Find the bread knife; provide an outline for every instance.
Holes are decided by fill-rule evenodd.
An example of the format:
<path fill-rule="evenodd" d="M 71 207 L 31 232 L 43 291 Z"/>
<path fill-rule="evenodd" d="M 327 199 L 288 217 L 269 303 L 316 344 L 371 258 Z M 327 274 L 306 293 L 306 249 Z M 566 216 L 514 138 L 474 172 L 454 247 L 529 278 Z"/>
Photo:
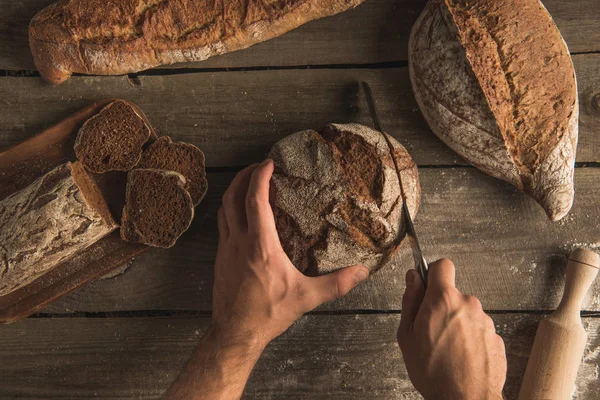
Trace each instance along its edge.
<path fill-rule="evenodd" d="M 405 217 L 406 225 L 406 237 L 410 243 L 415 264 L 415 268 L 419 273 L 424 283 L 427 284 L 428 268 L 428 264 L 424 257 L 413 223 L 407 204 L 407 198 L 402 179 L 393 147 L 389 139 L 382 129 L 380 120 L 376 111 L 375 105 L 371 88 L 366 82 L 361 82 L 365 92 L 368 105 L 375 129 L 381 133 L 385 140 L 395 168 L 398 179 L 401 192 L 403 208 L 403 213 Z"/>

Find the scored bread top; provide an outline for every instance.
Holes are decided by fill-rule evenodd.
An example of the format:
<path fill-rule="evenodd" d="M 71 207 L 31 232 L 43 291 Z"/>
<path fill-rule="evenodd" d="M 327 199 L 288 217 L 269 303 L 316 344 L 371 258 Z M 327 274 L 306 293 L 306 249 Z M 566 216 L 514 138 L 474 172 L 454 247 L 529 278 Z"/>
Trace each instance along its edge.
<path fill-rule="evenodd" d="M 487 174 L 506 181 L 535 198 L 543 207 L 551 220 L 563 218 L 572 206 L 574 193 L 573 178 L 577 139 L 578 107 L 576 82 L 573 67 L 566 45 L 550 16 L 539 0 L 500 1 L 484 0 L 430 0 L 413 27 L 409 42 L 409 71 L 415 97 L 424 116 L 432 130 L 453 150 Z"/>
<path fill-rule="evenodd" d="M 145 244 L 156 247 L 172 247 L 180 236 L 189 228 L 194 216 L 194 207 L 190 194 L 185 188 L 185 177 L 177 172 L 153 169 L 136 169 L 129 172 L 126 193 L 126 200 L 121 223 L 121 237 L 126 241 Z"/>
<path fill-rule="evenodd" d="M 231 0 L 226 1 L 200 0 L 61 0 L 40 11 L 30 22 L 29 31 L 30 46 L 36 66 L 45 79 L 54 84 L 62 83 L 74 72 L 80 73 L 113 75 L 134 72 L 165 64 L 204 60 L 212 56 L 245 48 L 257 43 L 276 37 L 309 21 L 338 13 L 356 6 L 366 0 L 257 0 L 253 1 Z"/>
<path fill-rule="evenodd" d="M 177 172 L 183 175 L 186 179 L 186 188 L 189 192 L 195 205 L 198 205 L 206 193 L 208 186 L 205 169 L 205 157 L 201 150 L 195 146 L 191 144 L 179 142 L 174 144 L 169 136 L 162 136 L 145 150 L 138 165 L 139 168 L 148 168 L 169 170 Z"/>
<path fill-rule="evenodd" d="M 484 94 L 517 167 L 531 173 L 551 154 L 558 143 L 568 130 L 571 116 L 577 111 L 575 107 L 577 96 L 574 68 L 567 48 L 558 30 L 539 0 L 445 0 L 451 16 L 457 28 L 460 40 L 466 51 L 466 56 Z"/>
<path fill-rule="evenodd" d="M 154 133 L 141 112 L 131 104 L 122 100 L 117 100 L 107 105 L 95 115 L 86 121 L 80 129 L 75 142 L 75 152 L 78 159 L 91 171 L 95 173 L 102 173 L 110 171 L 128 171 L 137 165 L 142 154 L 143 146 Z"/>
<path fill-rule="evenodd" d="M 271 184 L 271 202 L 281 243 L 286 253 L 298 269 L 308 275 L 318 275 L 351 265 L 362 264 L 375 271 L 385 265 L 397 249 L 405 234 L 405 226 L 402 220 L 402 195 L 396 172 L 387 143 L 380 133 L 368 127 L 356 124 L 331 124 L 318 131 L 309 130 L 296 133 L 285 138 L 275 144 L 269 154 L 276 164 Z M 420 188 L 416 166 L 404 148 L 391 137 L 406 193 L 407 204 L 412 216 L 416 215 L 420 200 Z"/>

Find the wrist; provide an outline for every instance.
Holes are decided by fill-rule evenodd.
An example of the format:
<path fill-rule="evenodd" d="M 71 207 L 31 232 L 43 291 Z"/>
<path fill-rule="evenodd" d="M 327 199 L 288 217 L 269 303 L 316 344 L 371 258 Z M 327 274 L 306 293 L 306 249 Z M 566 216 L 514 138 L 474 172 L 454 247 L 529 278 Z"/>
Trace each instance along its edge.
<path fill-rule="evenodd" d="M 213 346 L 220 351 L 234 351 L 238 354 L 242 354 L 248 357 L 258 359 L 270 341 L 262 335 L 258 333 L 225 328 L 221 326 L 213 321 L 202 340 L 207 341 Z"/>

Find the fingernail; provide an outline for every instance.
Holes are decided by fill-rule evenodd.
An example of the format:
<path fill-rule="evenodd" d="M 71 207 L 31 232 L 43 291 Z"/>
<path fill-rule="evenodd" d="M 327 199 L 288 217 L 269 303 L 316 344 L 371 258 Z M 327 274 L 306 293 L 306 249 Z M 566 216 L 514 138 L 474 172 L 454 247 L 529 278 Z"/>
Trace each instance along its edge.
<path fill-rule="evenodd" d="M 260 165 L 261 167 L 266 165 L 272 160 L 268 158 L 264 160 Z"/>
<path fill-rule="evenodd" d="M 357 284 L 363 281 L 368 277 L 368 273 L 367 270 L 360 268 L 355 274 L 355 284 Z"/>

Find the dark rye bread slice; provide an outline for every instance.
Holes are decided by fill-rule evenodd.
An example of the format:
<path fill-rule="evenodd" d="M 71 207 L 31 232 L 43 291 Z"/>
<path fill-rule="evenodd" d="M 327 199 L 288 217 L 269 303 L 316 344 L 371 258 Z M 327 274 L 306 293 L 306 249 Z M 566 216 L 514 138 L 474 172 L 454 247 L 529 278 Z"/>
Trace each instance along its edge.
<path fill-rule="evenodd" d="M 118 100 L 109 104 L 94 116 L 86 121 L 80 129 L 75 142 L 75 152 L 78 159 L 91 171 L 95 173 L 102 173 L 110 171 L 128 171 L 134 168 L 140 160 L 144 144 L 151 138 L 157 138 L 146 118 L 138 107 L 123 100 Z"/>
<path fill-rule="evenodd" d="M 183 175 L 186 179 L 186 187 L 192 198 L 194 205 L 197 206 L 204 197 L 208 188 L 208 184 L 205 169 L 205 157 L 201 150 L 194 145 L 181 142 L 173 143 L 170 137 L 164 135 L 145 150 L 138 165 L 139 168 L 150 168 L 174 171 Z"/>
<path fill-rule="evenodd" d="M 185 188 L 186 178 L 178 172 L 153 169 L 136 169 L 129 172 L 126 194 L 126 200 L 121 223 L 121 238 L 129 242 L 140 243 L 156 247 L 172 247 L 180 236 L 189 228 L 194 216 L 194 208 L 191 196 Z"/>

